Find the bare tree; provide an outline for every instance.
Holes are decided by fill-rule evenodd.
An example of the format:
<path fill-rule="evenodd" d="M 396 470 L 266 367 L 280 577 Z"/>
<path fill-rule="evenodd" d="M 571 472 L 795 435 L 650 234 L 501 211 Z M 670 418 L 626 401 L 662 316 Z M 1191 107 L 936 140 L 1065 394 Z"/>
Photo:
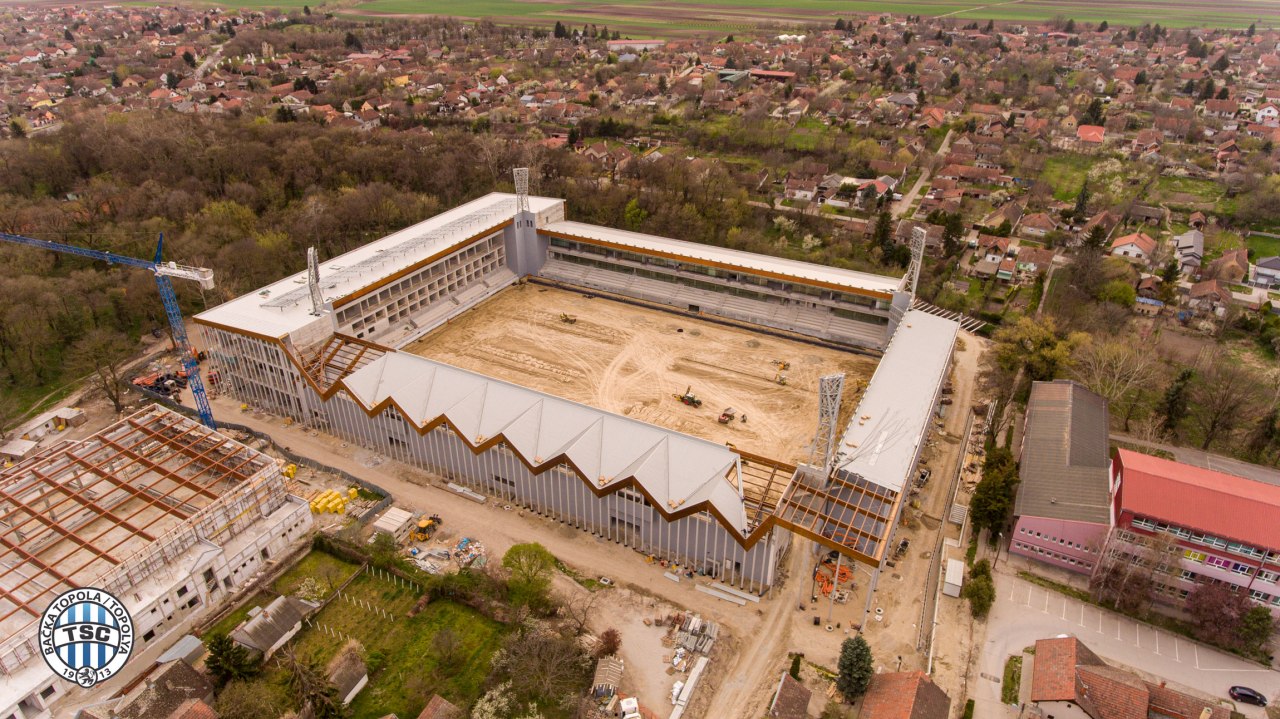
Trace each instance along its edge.
<path fill-rule="evenodd" d="M 1231 434 L 1237 427 L 1254 419 L 1258 391 L 1263 386 L 1252 373 L 1231 359 L 1217 354 L 1197 374 L 1191 389 L 1191 418 L 1202 433 L 1201 449 L 1206 450 L 1220 437 Z"/>
<path fill-rule="evenodd" d="M 1115 339 L 1102 341 L 1090 341 L 1077 348 L 1074 358 L 1073 376 L 1091 390 L 1106 398 L 1113 408 L 1125 407 L 1124 430 L 1129 432 L 1132 410 L 1137 404 L 1142 390 L 1151 384 L 1156 377 L 1158 368 L 1156 356 L 1130 342 Z"/>
<path fill-rule="evenodd" d="M 559 598 L 561 611 L 567 626 L 571 628 L 575 636 L 584 633 L 595 607 L 599 600 L 599 592 L 594 592 L 583 590 L 579 591 L 575 590 L 569 593 L 561 594 Z"/>
<path fill-rule="evenodd" d="M 95 328 L 86 334 L 71 347 L 69 365 L 77 372 L 92 373 L 92 384 L 104 393 L 112 403 L 117 414 L 124 409 L 124 401 L 123 364 L 134 350 L 127 336 L 121 333 L 101 328 Z"/>
<path fill-rule="evenodd" d="M 438 631 L 432 638 L 432 646 L 436 662 L 436 670 L 442 674 L 448 676 L 454 673 L 462 656 L 462 649 L 459 637 L 452 629 L 445 627 Z"/>

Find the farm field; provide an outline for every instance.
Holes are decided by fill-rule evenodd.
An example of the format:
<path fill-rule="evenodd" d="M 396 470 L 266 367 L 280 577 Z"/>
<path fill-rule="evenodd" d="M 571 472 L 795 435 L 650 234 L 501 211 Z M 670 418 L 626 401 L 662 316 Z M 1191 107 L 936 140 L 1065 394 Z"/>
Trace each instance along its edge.
<path fill-rule="evenodd" d="M 311 2 L 311 7 L 350 16 L 379 17 L 449 15 L 473 19 L 488 18 L 500 22 L 551 25 L 560 20 L 568 25 L 595 24 L 632 34 L 652 33 L 656 36 L 747 31 L 758 27 L 815 23 L 827 26 L 838 17 L 885 12 L 966 18 L 974 20 L 1041 21 L 1061 16 L 1084 22 L 1107 21 L 1112 24 L 1143 24 L 1155 18 L 1168 27 L 1240 27 L 1280 15 L 1280 0 L 1237 0 L 1210 6 L 1191 0 L 1130 0 L 1121 4 L 1100 0 L 1008 0 L 992 3 L 969 0 L 910 0 L 901 3 L 876 0 L 682 0 L 663 3 L 652 0 L 479 0 L 461 4 L 447 0 L 370 0 L 363 2 L 347 0 L 335 3 Z M 194 1 L 198 4 L 251 9 L 270 7 L 299 8 L 308 0 L 235 0 L 231 2 Z"/>

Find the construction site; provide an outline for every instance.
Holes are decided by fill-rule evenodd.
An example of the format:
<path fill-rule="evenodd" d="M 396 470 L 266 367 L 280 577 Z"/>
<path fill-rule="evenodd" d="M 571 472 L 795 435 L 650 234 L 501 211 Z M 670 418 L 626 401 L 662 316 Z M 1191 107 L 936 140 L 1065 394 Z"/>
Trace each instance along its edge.
<path fill-rule="evenodd" d="M 526 283 L 511 287 L 405 347 L 406 351 L 648 423 L 789 463 L 808 461 L 818 409 L 819 377 L 844 372 L 846 388 L 841 405 L 841 421 L 847 421 L 879 358 L 696 316 L 682 315 L 566 289 Z"/>
<path fill-rule="evenodd" d="M 276 460 L 160 406 L 136 412 L 83 441 L 57 443 L 3 471 L 0 492 L 0 631 L 6 639 L 0 646 L 0 706 L 3 716 L 37 716 L 75 686 L 54 674 L 39 656 L 36 621 L 55 596 L 70 589 L 95 586 L 126 601 L 133 615 L 139 653 L 165 639 L 243 585 L 266 563 L 309 535 L 312 523 L 308 504 L 288 494 Z"/>

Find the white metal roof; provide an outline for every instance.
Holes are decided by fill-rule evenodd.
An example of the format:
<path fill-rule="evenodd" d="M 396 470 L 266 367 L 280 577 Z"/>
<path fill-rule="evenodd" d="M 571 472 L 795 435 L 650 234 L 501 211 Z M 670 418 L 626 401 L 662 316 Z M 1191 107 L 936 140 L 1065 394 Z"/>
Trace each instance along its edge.
<path fill-rule="evenodd" d="M 322 294 L 326 301 L 338 299 L 431 256 L 458 242 L 512 219 L 515 213 L 515 194 L 491 193 L 336 257 L 321 261 L 319 271 Z M 278 337 L 291 333 L 315 322 L 309 297 L 304 270 L 199 314 L 198 319 L 237 329 Z M 537 214 L 565 201 L 560 199 L 530 196 L 530 209 Z"/>
<path fill-rule="evenodd" d="M 956 322 L 917 310 L 911 310 L 905 314 L 890 342 L 837 448 L 837 466 L 860 476 L 868 481 L 900 493 L 913 469 L 919 444 L 926 436 L 934 408 L 935 399 L 947 377 L 951 353 L 959 326 Z"/>
<path fill-rule="evenodd" d="M 340 380 L 348 393 L 368 410 L 390 398 L 400 409 L 405 419 L 420 428 L 443 417 L 474 447 L 501 435 L 510 449 L 518 453 L 535 469 L 563 455 L 600 490 L 633 477 L 667 514 L 707 501 L 743 538 L 748 536 L 746 510 L 736 487 L 737 455 L 725 446 L 568 401 L 409 353 L 392 351 Z"/>
<path fill-rule="evenodd" d="M 792 277 L 801 282 L 820 282 L 848 288 L 853 291 L 892 293 L 902 288 L 904 278 L 877 275 L 793 260 L 768 256 L 721 247 L 608 228 L 579 222 L 563 221 L 546 224 L 539 230 L 611 243 L 649 252 L 663 252 L 695 260 L 721 263 L 739 267 L 748 272 L 752 270 Z"/>

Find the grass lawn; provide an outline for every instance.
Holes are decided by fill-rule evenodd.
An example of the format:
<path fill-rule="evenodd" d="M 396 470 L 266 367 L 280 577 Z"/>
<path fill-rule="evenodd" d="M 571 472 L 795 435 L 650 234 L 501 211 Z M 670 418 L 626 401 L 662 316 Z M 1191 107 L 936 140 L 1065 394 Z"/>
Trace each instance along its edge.
<path fill-rule="evenodd" d="M 354 573 L 359 567 L 355 564 L 321 551 L 311 551 L 296 564 L 273 582 L 272 589 L 279 594 L 292 594 L 307 577 L 314 578 L 324 590 L 326 594 L 331 590 L 330 586 L 335 587 L 339 585 Z"/>
<path fill-rule="evenodd" d="M 1258 235 L 1250 235 L 1246 241 L 1247 247 L 1254 252 L 1255 257 L 1259 258 L 1264 257 L 1280 255 L 1280 238 L 1262 236 Z"/>
<path fill-rule="evenodd" d="M 1049 184 L 1053 189 L 1054 198 L 1064 202 L 1073 200 L 1078 194 L 1095 159 L 1089 156 L 1071 153 L 1065 153 L 1052 156 L 1046 160 L 1040 179 Z"/>
<path fill-rule="evenodd" d="M 233 611 L 214 625 L 202 635 L 207 637 L 219 634 L 228 634 L 237 626 L 248 617 L 249 611 L 254 607 L 264 607 L 275 598 L 274 594 L 267 592 L 258 592 L 251 596 L 243 602 Z"/>
<path fill-rule="evenodd" d="M 1001 691 L 1002 701 L 1006 704 L 1017 704 L 1019 698 L 1023 659 L 1022 655 L 1015 655 L 1008 658 L 1005 665 Z"/>
<path fill-rule="evenodd" d="M 406 617 L 417 598 L 416 590 L 364 573 L 351 583 L 345 593 L 312 618 L 312 625 L 300 633 L 295 645 L 300 655 L 314 655 L 327 663 L 347 639 L 328 635 L 321 627 L 327 627 L 357 640 L 364 646 L 366 657 L 373 657 L 369 684 L 351 704 L 353 718 L 372 719 L 391 713 L 401 716 L 417 716 L 432 693 L 439 693 L 455 703 L 467 704 L 479 697 L 490 667 L 490 661 L 507 628 L 462 605 L 443 600 L 434 601 L 413 618 Z M 439 653 L 432 643 L 437 633 L 447 628 L 455 635 L 458 647 L 453 667 L 439 666 Z M 389 619 L 349 600 L 345 596 L 378 606 L 393 618 Z"/>

